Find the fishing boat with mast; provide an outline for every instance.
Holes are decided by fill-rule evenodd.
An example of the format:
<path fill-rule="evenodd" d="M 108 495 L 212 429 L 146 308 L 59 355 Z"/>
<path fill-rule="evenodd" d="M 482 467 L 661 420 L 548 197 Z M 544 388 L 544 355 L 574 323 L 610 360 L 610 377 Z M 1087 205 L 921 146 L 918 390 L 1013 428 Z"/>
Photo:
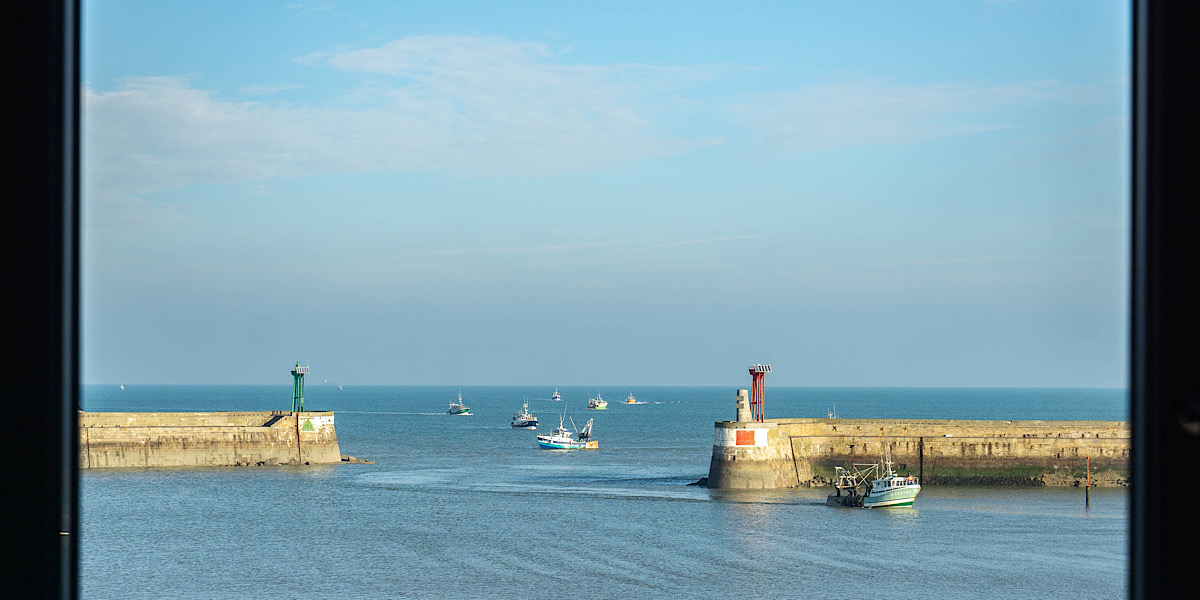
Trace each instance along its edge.
<path fill-rule="evenodd" d="M 598 392 L 595 398 L 589 398 L 588 409 L 595 410 L 606 410 L 608 403 L 603 399 Z"/>
<path fill-rule="evenodd" d="M 631 391 L 628 396 L 623 403 L 628 404 L 644 404 L 641 402 L 637 401 L 635 397 Z"/>
<path fill-rule="evenodd" d="M 449 407 L 448 414 L 452 415 L 471 416 L 470 408 L 464 405 L 460 390 L 458 394 L 458 398 L 457 402 L 450 402 Z"/>
<path fill-rule="evenodd" d="M 557 387 L 556 387 L 554 392 L 551 397 L 551 400 L 556 401 L 562 401 L 562 398 L 559 392 Z"/>
<path fill-rule="evenodd" d="M 598 442 L 592 438 L 593 419 L 589 419 L 583 428 L 578 433 L 575 438 L 573 433 L 565 428 L 564 423 L 565 412 L 560 417 L 560 424 L 553 433 L 538 435 L 537 442 L 540 448 L 547 449 L 559 449 L 563 450 L 576 449 L 598 449 Z"/>
<path fill-rule="evenodd" d="M 910 473 L 902 477 L 894 472 L 890 455 L 890 448 L 887 448 L 885 457 L 878 464 L 854 464 L 852 470 L 835 466 L 835 494 L 830 494 L 827 500 L 827 505 L 869 508 L 898 507 L 911 507 L 921 488 L 919 480 Z"/>
<path fill-rule="evenodd" d="M 528 400 L 523 403 L 521 410 L 513 416 L 512 420 L 511 427 L 515 429 L 525 429 L 536 430 L 538 423 L 537 419 L 529 410 Z"/>

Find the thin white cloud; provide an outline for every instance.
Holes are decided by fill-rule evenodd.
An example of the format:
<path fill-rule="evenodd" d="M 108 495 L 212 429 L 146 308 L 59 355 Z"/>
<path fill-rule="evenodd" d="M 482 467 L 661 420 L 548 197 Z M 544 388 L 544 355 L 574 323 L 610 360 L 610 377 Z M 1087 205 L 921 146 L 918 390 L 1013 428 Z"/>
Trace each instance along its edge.
<path fill-rule="evenodd" d="M 963 265 L 973 265 L 993 263 L 1050 263 L 1108 261 L 1115 260 L 1116 256 L 1095 256 L 999 256 L 936 258 L 918 259 L 894 261 L 861 265 L 865 268 L 890 268 Z"/>
<path fill-rule="evenodd" d="M 274 83 L 276 84 L 260 84 L 244 86 L 238 89 L 238 95 L 249 96 L 263 96 L 275 94 L 284 91 L 303 89 L 304 85 L 294 84 Z"/>
<path fill-rule="evenodd" d="M 710 238 L 672 242 L 668 243 L 660 244 L 659 247 L 670 247 L 688 245 L 705 244 L 732 241 L 744 240 L 761 238 L 766 236 L 754 234 L 752 235 L 724 236 Z"/>
<path fill-rule="evenodd" d="M 347 92 L 336 102 L 319 106 L 300 106 L 280 102 L 231 100 L 175 77 L 128 78 L 116 90 L 85 90 L 85 161 L 88 189 L 101 194 L 138 195 L 200 183 L 227 183 L 332 172 L 441 170 L 470 176 L 537 176 L 586 171 L 643 159 L 674 154 L 718 142 L 714 139 L 689 139 L 658 128 L 653 117 L 661 92 L 704 76 L 702 69 L 632 65 L 597 66 L 555 63 L 556 53 L 548 46 L 493 37 L 419 36 L 394 41 L 381 47 L 308 57 L 309 62 L 368 75 L 368 83 Z M 290 88 L 291 84 L 243 88 L 242 93 L 265 93 Z"/>
<path fill-rule="evenodd" d="M 1067 86 L 1054 81 L 1042 80 L 1003 85 L 988 85 L 972 83 L 941 83 L 907 86 L 876 82 L 857 82 L 808 86 L 797 90 L 752 95 L 732 106 L 733 115 L 754 133 L 759 142 L 775 149 L 799 151 L 819 151 L 869 144 L 897 144 L 1004 129 L 1018 125 L 996 114 L 997 109 L 1045 102 L 1081 104 L 1112 100 L 1115 86 Z"/>
<path fill-rule="evenodd" d="M 583 242 L 560 244 L 552 244 L 517 246 L 498 246 L 467 248 L 456 248 L 436 250 L 429 250 L 413 253 L 414 256 L 468 256 L 529 254 L 559 252 L 566 252 L 599 248 L 626 246 L 638 243 L 638 240 L 628 239 L 624 240 L 613 240 L 594 242 Z"/>
<path fill-rule="evenodd" d="M 735 67 L 623 64 L 593 65 L 568 62 L 561 47 L 491 36 L 423 35 L 402 38 L 374 48 L 334 50 L 297 59 L 315 68 L 362 74 L 359 85 L 322 104 L 306 105 L 276 101 L 269 94 L 299 87 L 302 83 L 247 85 L 232 99 L 178 77 L 131 77 L 114 90 L 84 90 L 84 164 L 87 201 L 120 204 L 131 211 L 144 204 L 129 199 L 200 183 L 239 183 L 334 172 L 439 171 L 468 176 L 541 176 L 592 171 L 631 162 L 672 155 L 723 142 L 719 115 L 729 110 L 756 139 L 782 151 L 815 151 L 872 143 L 901 143 L 999 129 L 1013 124 L 995 114 L 997 108 L 1045 102 L 1089 102 L 1105 96 L 1109 88 L 1068 87 L 1050 80 L 998 85 L 955 83 L 901 86 L 875 82 L 816 85 L 787 91 L 743 96 L 736 104 L 684 97 L 687 86 L 714 78 Z M 712 122 L 712 131 L 678 133 L 670 124 L 674 116 L 687 112 L 690 126 Z"/>
<path fill-rule="evenodd" d="M 1088 125 L 1026 136 L 1012 141 L 1004 147 L 1004 154 L 1011 164 L 1026 168 L 1030 167 L 1057 168 L 1067 156 L 1077 162 L 1090 164 L 1102 169 L 1127 166 L 1131 132 L 1129 114 L 1118 116 L 1102 119 Z"/>

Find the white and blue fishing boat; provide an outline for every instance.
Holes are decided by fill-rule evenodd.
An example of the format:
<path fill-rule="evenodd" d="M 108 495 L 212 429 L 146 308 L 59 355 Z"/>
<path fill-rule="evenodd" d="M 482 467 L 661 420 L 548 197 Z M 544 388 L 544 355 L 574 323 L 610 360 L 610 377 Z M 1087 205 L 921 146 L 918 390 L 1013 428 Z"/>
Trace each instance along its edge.
<path fill-rule="evenodd" d="M 573 437 L 573 433 L 564 427 L 562 415 L 560 417 L 560 426 L 551 434 L 537 435 L 537 442 L 540 448 L 547 449 L 560 449 L 564 450 L 575 449 L 598 449 L 598 442 L 592 438 L 593 419 L 589 419 L 584 428 L 580 430 L 577 437 Z"/>
<path fill-rule="evenodd" d="M 557 387 L 552 395 L 551 400 L 556 401 L 562 401 L 562 398 L 559 392 Z"/>
<path fill-rule="evenodd" d="M 525 401 L 520 411 L 515 414 L 512 419 L 511 427 L 518 429 L 527 429 L 536 430 L 538 423 L 537 418 L 529 412 L 528 401 Z"/>

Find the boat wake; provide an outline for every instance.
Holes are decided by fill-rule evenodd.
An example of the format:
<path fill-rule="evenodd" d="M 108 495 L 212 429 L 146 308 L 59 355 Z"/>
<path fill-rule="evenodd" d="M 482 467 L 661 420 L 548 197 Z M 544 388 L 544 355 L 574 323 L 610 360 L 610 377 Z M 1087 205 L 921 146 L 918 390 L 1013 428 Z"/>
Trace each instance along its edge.
<path fill-rule="evenodd" d="M 357 414 L 380 415 L 405 415 L 428 416 L 441 416 L 447 414 L 443 412 L 404 412 L 382 411 L 365 411 L 339 410 L 337 414 Z"/>

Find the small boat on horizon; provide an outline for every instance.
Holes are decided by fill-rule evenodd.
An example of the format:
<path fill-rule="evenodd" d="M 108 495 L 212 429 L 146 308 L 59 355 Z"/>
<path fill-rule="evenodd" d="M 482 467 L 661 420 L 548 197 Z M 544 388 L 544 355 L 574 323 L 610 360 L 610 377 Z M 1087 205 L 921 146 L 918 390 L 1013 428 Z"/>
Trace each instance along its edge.
<path fill-rule="evenodd" d="M 453 415 L 458 415 L 471 416 L 470 410 L 471 409 L 464 404 L 460 391 L 459 393 L 457 402 L 451 402 L 449 406 L 448 414 Z"/>
<path fill-rule="evenodd" d="M 641 402 L 637 401 L 635 397 L 631 391 L 629 395 L 625 400 L 624 404 L 644 404 Z"/>
<path fill-rule="evenodd" d="M 559 392 L 557 387 L 556 387 L 554 392 L 551 397 L 551 400 L 556 401 L 562 401 L 562 398 Z"/>
<path fill-rule="evenodd" d="M 588 409 L 595 410 L 606 410 L 607 406 L 607 403 L 598 392 L 595 398 L 589 398 Z"/>
<path fill-rule="evenodd" d="M 511 427 L 517 429 L 526 429 L 537 430 L 538 421 L 537 418 L 529 412 L 528 400 L 526 400 L 522 406 L 521 410 L 514 415 L 512 419 Z"/>

